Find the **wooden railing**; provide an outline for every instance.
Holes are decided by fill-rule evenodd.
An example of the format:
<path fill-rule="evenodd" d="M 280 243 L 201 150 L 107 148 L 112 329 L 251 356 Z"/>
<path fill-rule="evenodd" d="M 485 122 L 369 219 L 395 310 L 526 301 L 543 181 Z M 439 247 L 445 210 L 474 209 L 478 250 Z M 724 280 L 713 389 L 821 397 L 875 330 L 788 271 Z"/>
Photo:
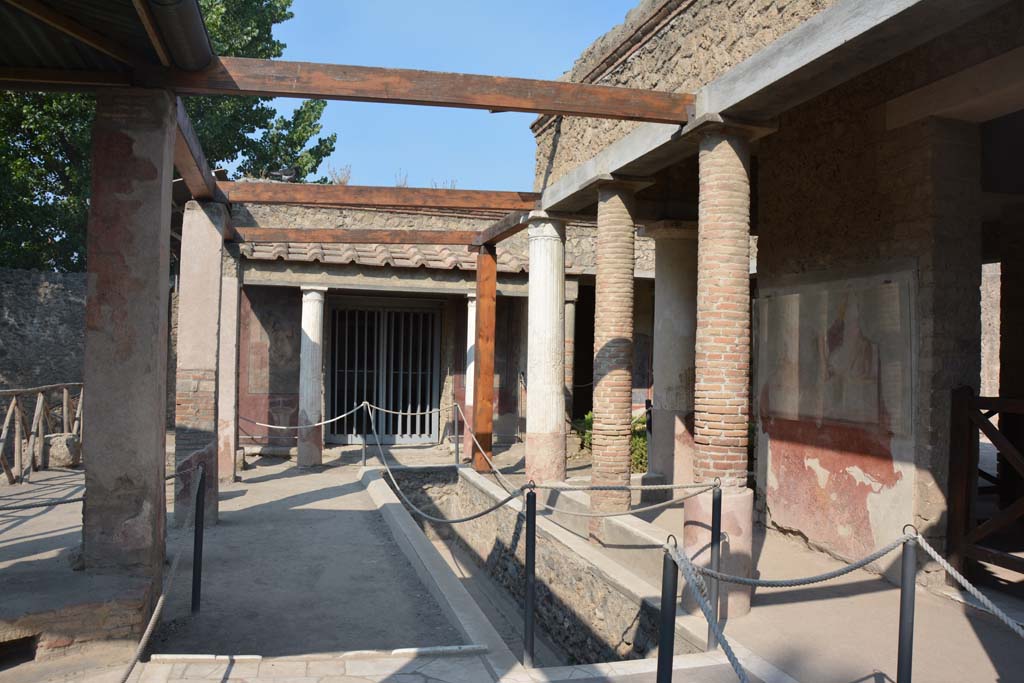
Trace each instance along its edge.
<path fill-rule="evenodd" d="M 77 436 L 81 435 L 83 385 L 79 383 L 64 383 L 31 388 L 0 390 L 0 406 L 5 400 L 9 400 L 0 437 L 0 466 L 10 484 L 23 481 L 26 470 L 33 471 L 43 465 L 44 442 L 47 434 L 68 433 Z M 27 419 L 26 408 L 34 402 L 31 423 Z M 7 458 L 8 442 L 12 445 L 11 460 Z"/>
<path fill-rule="evenodd" d="M 995 477 L 979 469 L 979 450 L 978 431 L 984 434 L 998 451 L 1000 456 L 1020 477 L 1024 478 L 1024 458 L 1021 451 L 990 419 L 996 415 L 1024 415 L 1024 399 L 996 397 L 975 397 L 970 388 L 962 387 L 953 391 L 951 410 L 949 497 L 949 539 L 950 561 L 962 573 L 968 560 L 989 563 L 1024 574 L 1024 558 L 990 547 L 982 542 L 988 540 L 997 532 L 1005 530 L 1024 516 L 1024 495 L 998 511 L 990 518 L 979 524 L 975 510 L 979 478 L 996 485 Z M 985 490 L 995 490 L 986 485 Z"/>

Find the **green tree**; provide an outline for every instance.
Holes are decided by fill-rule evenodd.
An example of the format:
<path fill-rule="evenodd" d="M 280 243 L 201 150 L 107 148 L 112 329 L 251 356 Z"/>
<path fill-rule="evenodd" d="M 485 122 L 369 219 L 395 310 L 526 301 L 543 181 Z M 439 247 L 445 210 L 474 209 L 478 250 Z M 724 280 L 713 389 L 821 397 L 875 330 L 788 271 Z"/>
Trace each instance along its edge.
<path fill-rule="evenodd" d="M 70 271 L 85 269 L 84 251 L 90 181 L 91 128 L 94 115 L 94 100 L 90 95 L 27 93 L 0 91 L 0 267 L 51 269 Z M 268 98 L 185 97 L 186 108 L 211 166 L 221 166 L 238 160 L 240 173 L 265 176 L 282 168 L 295 168 L 294 181 L 306 180 L 334 150 L 336 135 L 318 137 L 324 102 L 306 101 L 289 117 L 276 117 Z M 281 57 L 285 44 L 273 38 L 272 27 L 292 17 L 290 0 L 200 0 L 210 38 L 217 55 L 261 58 Z"/>

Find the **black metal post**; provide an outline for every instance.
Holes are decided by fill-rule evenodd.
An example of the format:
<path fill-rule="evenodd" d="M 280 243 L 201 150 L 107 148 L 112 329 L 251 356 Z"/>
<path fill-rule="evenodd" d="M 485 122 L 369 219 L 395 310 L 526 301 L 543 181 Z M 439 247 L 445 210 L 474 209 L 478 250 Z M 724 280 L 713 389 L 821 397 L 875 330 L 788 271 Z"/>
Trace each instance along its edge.
<path fill-rule="evenodd" d="M 657 683 L 671 683 L 673 664 L 678 569 L 672 556 L 666 551 L 663 558 L 663 571 L 660 609 L 659 646 L 656 679 Z"/>
<path fill-rule="evenodd" d="M 899 630 L 897 674 L 896 679 L 897 683 L 911 683 L 912 677 L 912 668 L 914 625 L 916 577 L 917 566 L 916 555 L 916 540 L 909 539 L 903 543 L 902 555 Z"/>
<path fill-rule="evenodd" d="M 199 483 L 197 490 L 195 505 L 194 538 L 192 584 L 191 613 L 196 614 L 200 609 L 202 574 L 202 565 L 205 521 L 205 500 L 206 478 L 205 468 L 199 468 Z"/>
<path fill-rule="evenodd" d="M 710 558 L 710 569 L 716 572 L 720 570 L 722 502 L 722 491 L 720 486 L 716 486 L 712 492 L 712 512 Z M 717 623 L 719 612 L 719 593 L 720 585 L 718 579 L 708 578 L 709 599 L 714 619 Z M 718 648 L 717 637 L 709 622 L 707 637 L 707 651 L 712 651 Z"/>
<path fill-rule="evenodd" d="M 535 599 L 535 567 L 536 545 L 536 494 L 534 490 L 529 490 L 526 496 L 525 581 L 524 610 L 524 642 L 523 665 L 531 669 L 534 665 L 534 621 Z"/>

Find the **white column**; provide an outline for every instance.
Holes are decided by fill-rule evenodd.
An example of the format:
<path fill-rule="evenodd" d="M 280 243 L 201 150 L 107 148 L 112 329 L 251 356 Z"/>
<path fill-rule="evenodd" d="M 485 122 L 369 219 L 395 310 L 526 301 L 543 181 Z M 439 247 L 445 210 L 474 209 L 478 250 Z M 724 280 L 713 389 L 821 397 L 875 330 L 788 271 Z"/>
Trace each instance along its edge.
<path fill-rule="evenodd" d="M 240 283 L 239 276 L 240 256 L 225 250 L 222 268 L 220 310 L 220 332 L 217 377 L 217 443 L 218 479 L 223 482 L 234 482 L 237 475 L 236 455 L 238 448 L 238 366 Z"/>
<path fill-rule="evenodd" d="M 302 313 L 301 320 L 302 334 L 300 348 L 299 410 L 298 425 L 308 425 L 320 422 L 322 418 L 322 392 L 323 388 L 322 341 L 325 287 L 303 287 L 302 292 Z M 299 467 L 312 467 L 322 464 L 323 441 L 321 426 L 299 429 L 297 463 Z"/>
<path fill-rule="evenodd" d="M 552 220 L 543 212 L 533 212 L 528 223 L 529 259 L 528 337 L 526 435 L 526 477 L 537 482 L 564 480 L 566 470 L 565 407 L 565 228 L 561 221 Z"/>
<path fill-rule="evenodd" d="M 642 233 L 656 239 L 654 332 L 653 339 L 653 404 L 652 408 L 653 440 L 649 453 L 649 471 L 663 475 L 667 483 L 684 483 L 693 481 L 694 444 L 693 439 L 693 403 L 695 360 L 697 261 L 696 225 L 692 223 L 665 222 L 644 229 Z"/>
<path fill-rule="evenodd" d="M 473 380 L 475 367 L 474 364 L 474 353 L 476 330 L 476 296 L 474 292 L 467 294 L 467 303 L 466 307 L 467 313 L 467 321 L 465 377 L 465 398 L 464 402 L 467 410 L 473 405 Z"/>

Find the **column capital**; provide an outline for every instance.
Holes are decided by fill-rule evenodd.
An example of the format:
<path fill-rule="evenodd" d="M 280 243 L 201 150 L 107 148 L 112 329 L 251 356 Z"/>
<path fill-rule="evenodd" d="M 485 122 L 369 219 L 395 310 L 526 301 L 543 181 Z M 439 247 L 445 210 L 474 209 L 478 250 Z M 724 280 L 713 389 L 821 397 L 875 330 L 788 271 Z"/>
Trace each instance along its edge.
<path fill-rule="evenodd" d="M 301 289 L 303 298 L 309 296 L 312 298 L 323 298 L 324 294 L 329 290 L 326 286 L 302 286 Z"/>
<path fill-rule="evenodd" d="M 561 241 L 565 241 L 565 222 L 563 219 L 554 217 L 544 211 L 531 211 L 526 219 L 528 239 L 531 241 L 538 239 L 555 239 Z"/>
<path fill-rule="evenodd" d="M 748 141 L 752 141 L 771 134 L 777 132 L 778 128 L 776 121 L 754 123 L 742 121 L 715 113 L 707 113 L 691 119 L 683 129 L 683 135 L 696 135 L 701 137 L 711 135 L 733 137 Z"/>
<path fill-rule="evenodd" d="M 600 174 L 594 181 L 592 185 L 600 190 L 607 189 L 617 189 L 634 193 L 656 184 L 656 179 L 650 177 L 628 176 L 617 174 Z"/>

